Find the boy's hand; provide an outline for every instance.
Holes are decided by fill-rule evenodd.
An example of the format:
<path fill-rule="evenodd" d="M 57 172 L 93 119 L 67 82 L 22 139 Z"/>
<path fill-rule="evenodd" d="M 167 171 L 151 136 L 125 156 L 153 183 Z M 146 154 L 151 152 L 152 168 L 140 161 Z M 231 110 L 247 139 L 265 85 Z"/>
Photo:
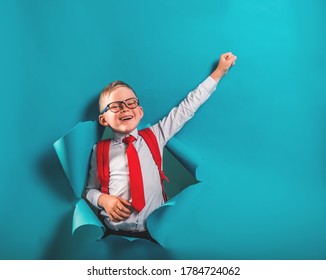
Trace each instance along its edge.
<path fill-rule="evenodd" d="M 131 203 L 130 203 L 126 200 L 120 197 L 108 195 L 109 194 L 101 194 L 98 200 L 98 204 L 99 206 L 104 208 L 110 219 L 114 222 L 120 222 L 120 221 L 125 220 L 130 217 L 131 212 L 129 208 L 131 207 Z"/>
<path fill-rule="evenodd" d="M 221 55 L 219 60 L 217 68 L 215 69 L 211 75 L 211 77 L 217 81 L 222 78 L 235 63 L 237 57 L 230 52 L 229 52 Z"/>

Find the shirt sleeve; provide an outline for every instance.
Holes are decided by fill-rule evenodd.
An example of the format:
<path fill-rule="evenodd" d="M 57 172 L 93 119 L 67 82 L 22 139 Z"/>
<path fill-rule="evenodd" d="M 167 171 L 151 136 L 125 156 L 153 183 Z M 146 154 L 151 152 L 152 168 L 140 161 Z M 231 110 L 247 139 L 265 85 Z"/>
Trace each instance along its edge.
<path fill-rule="evenodd" d="M 86 188 L 86 198 L 92 205 L 98 209 L 102 209 L 102 208 L 98 206 L 98 200 L 100 195 L 102 194 L 100 190 L 101 186 L 98 180 L 97 171 L 96 150 L 96 145 L 94 145 L 92 154 L 90 162 L 90 167 L 87 185 Z"/>
<path fill-rule="evenodd" d="M 193 117 L 195 113 L 198 109 L 209 97 L 215 90 L 218 82 L 216 82 L 210 75 L 195 89 L 189 93 L 186 97 L 178 106 L 173 108 L 168 115 L 161 120 L 156 124 L 152 126 L 152 129 L 156 135 L 158 141 L 161 147 L 165 146 L 168 141 L 183 127 L 185 123 Z"/>

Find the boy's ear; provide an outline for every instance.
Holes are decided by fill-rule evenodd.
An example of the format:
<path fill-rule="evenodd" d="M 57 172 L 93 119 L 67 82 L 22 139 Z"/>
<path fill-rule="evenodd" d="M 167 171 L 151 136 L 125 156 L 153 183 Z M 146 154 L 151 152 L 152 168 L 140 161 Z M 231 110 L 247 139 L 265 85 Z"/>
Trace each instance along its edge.
<path fill-rule="evenodd" d="M 141 117 L 142 118 L 144 114 L 144 111 L 142 107 L 140 106 L 139 106 Z"/>
<path fill-rule="evenodd" d="M 100 115 L 99 115 L 98 119 L 100 124 L 103 126 L 108 127 L 109 125 L 109 124 L 106 120 L 102 114 Z"/>

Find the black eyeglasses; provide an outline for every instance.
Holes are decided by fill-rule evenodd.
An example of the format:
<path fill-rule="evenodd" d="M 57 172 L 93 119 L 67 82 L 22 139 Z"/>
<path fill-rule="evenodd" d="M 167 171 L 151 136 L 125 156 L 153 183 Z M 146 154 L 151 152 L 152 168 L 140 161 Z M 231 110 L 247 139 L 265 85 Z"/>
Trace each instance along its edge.
<path fill-rule="evenodd" d="M 129 98 L 123 101 L 117 101 L 109 103 L 101 112 L 101 114 L 103 114 L 107 112 L 109 110 L 114 113 L 118 113 L 119 111 L 123 109 L 123 103 L 127 108 L 131 109 L 135 109 L 139 104 L 139 99 L 134 97 L 133 98 Z"/>

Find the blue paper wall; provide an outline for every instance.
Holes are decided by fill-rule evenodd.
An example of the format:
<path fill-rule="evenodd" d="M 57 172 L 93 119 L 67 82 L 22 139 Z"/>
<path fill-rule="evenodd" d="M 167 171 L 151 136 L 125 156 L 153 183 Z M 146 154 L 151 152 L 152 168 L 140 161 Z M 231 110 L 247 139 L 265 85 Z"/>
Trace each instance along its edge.
<path fill-rule="evenodd" d="M 325 2 L 316 0 L 307 2 L 286 0 L 172 1 L 28 1 L 13 0 L 1 3 L 0 14 L 1 38 L 1 99 L 0 110 L 2 127 L 1 164 L 0 259 L 130 258 L 130 251 L 136 259 L 156 258 L 235 259 L 326 259 L 326 150 L 325 114 L 326 98 L 324 80 L 326 69 Z M 121 79 L 131 84 L 140 97 L 145 110 L 144 123 L 152 123 L 163 116 L 210 73 L 220 54 L 230 50 L 238 56 L 237 64 L 220 83 L 216 92 L 176 137 L 202 158 L 200 170 L 202 182 L 186 190 L 181 196 L 169 220 L 162 219 L 162 227 L 166 234 L 166 249 L 144 242 L 117 241 L 97 243 L 71 237 L 71 221 L 75 199 L 52 146 L 55 141 L 80 121 L 97 119 L 97 94 L 110 80 Z"/>

